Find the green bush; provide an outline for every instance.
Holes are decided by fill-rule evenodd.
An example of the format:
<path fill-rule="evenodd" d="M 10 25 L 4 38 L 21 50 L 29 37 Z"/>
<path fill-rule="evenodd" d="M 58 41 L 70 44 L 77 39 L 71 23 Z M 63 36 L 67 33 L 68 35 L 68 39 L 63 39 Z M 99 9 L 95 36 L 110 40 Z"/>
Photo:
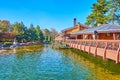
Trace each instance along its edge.
<path fill-rule="evenodd" d="M 4 44 L 4 42 L 0 42 L 0 44 Z"/>
<path fill-rule="evenodd" d="M 14 43 L 12 42 L 4 42 L 5 45 L 12 45 Z"/>

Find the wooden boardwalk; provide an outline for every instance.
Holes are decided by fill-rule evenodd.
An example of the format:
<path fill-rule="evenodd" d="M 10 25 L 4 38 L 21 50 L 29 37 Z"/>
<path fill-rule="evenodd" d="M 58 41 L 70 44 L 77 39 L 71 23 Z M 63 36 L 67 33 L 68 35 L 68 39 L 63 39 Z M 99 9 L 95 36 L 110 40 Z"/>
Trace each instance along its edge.
<path fill-rule="evenodd" d="M 93 54 L 95 56 L 100 56 L 104 59 L 110 59 L 116 62 L 117 63 L 119 63 L 120 61 L 120 40 L 65 40 L 67 41 L 63 41 L 65 42 L 71 47 L 75 49 L 78 49 L 82 51 L 88 52 L 88 54 Z M 62 41 L 57 41 L 60 42 Z"/>

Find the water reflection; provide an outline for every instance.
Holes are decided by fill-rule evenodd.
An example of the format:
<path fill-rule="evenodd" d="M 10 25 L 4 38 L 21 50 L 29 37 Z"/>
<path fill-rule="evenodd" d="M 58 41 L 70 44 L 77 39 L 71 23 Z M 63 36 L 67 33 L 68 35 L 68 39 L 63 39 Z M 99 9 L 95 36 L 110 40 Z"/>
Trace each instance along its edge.
<path fill-rule="evenodd" d="M 81 56 L 74 51 L 70 49 L 64 50 L 54 50 L 47 46 L 44 46 L 44 48 L 39 48 L 39 50 L 37 50 L 38 46 L 36 47 L 31 49 L 31 47 L 29 48 L 27 47 L 19 49 L 16 49 L 16 53 L 13 53 L 5 55 L 0 55 L 0 80 L 119 80 L 120 77 L 119 74 L 112 74 L 112 72 L 104 68 L 97 64 L 92 62 L 86 58 L 82 56 Z M 35 50 L 36 48 L 36 52 Z M 24 51 L 21 51 L 22 50 Z M 25 51 L 26 50 L 28 51 Z"/>
<path fill-rule="evenodd" d="M 89 79 L 87 80 L 91 79 L 94 80 L 92 79 L 99 80 L 119 80 L 120 78 L 120 68 L 119 70 L 120 64 L 114 64 L 113 62 L 107 61 L 103 61 L 100 59 L 98 59 L 99 62 L 100 60 L 102 64 L 96 63 L 98 61 L 90 61 L 90 59 L 88 59 L 80 55 L 81 54 L 86 54 L 84 53 L 79 51 L 78 52 L 74 52 L 74 50 L 62 50 L 62 53 L 67 54 L 70 56 L 71 56 L 75 59 L 79 61 L 78 62 L 82 65 L 80 66 L 85 66 L 83 67 L 87 69 L 91 72 L 89 73 L 93 76 L 89 77 Z M 95 57 L 88 55 L 85 56 L 90 56 L 91 58 L 91 59 Z M 79 52 L 80 54 L 77 53 Z"/>

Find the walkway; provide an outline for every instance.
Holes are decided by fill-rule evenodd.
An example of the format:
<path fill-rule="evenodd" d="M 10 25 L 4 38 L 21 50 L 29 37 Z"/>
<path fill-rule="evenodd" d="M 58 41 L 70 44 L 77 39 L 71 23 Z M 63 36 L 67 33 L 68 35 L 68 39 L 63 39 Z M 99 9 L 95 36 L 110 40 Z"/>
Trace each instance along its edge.
<path fill-rule="evenodd" d="M 88 54 L 93 54 L 95 56 L 100 56 L 104 59 L 109 59 L 113 60 L 117 63 L 119 63 L 120 61 L 120 40 L 68 40 L 66 41 L 69 46 L 73 48 L 78 49 L 82 51 L 88 52 Z"/>

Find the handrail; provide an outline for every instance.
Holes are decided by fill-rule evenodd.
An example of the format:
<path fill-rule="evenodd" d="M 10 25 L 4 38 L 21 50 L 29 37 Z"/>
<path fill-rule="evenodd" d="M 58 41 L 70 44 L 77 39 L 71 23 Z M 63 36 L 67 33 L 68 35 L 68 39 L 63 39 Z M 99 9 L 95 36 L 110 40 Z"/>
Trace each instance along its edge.
<path fill-rule="evenodd" d="M 70 39 L 65 41 L 92 41 L 105 42 L 120 42 L 120 40 L 93 40 L 81 39 Z"/>
<path fill-rule="evenodd" d="M 120 40 L 93 40 L 79 39 L 70 39 L 68 40 L 60 40 L 60 42 L 67 42 L 68 46 L 69 45 L 73 48 L 81 50 L 86 51 L 89 53 L 91 53 L 96 56 L 96 55 L 99 56 L 103 57 L 103 59 L 111 59 L 115 61 L 117 62 L 115 63 L 119 63 L 120 61 Z M 78 47 L 79 44 L 79 49 Z M 72 43 L 72 46 L 71 45 Z"/>

